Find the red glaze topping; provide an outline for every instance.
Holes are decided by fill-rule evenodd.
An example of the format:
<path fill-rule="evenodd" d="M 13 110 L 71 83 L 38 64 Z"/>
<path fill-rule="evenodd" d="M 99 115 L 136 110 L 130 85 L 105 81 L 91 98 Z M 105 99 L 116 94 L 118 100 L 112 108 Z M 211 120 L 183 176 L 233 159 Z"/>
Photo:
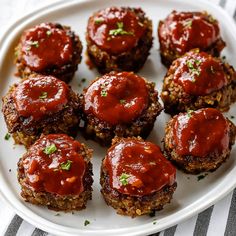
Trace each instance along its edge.
<path fill-rule="evenodd" d="M 112 72 L 99 78 L 92 83 L 85 92 L 84 99 L 85 104 L 84 109 L 87 114 L 91 113 L 99 119 L 113 125 L 125 123 L 128 123 L 137 118 L 148 105 L 148 92 L 145 80 L 141 77 L 131 72 Z"/>
<path fill-rule="evenodd" d="M 178 12 L 174 11 L 166 18 L 158 31 L 159 38 L 161 45 L 161 50 L 164 51 L 169 51 L 169 50 L 177 52 L 179 55 L 183 55 L 186 52 L 194 48 L 200 48 L 201 50 L 205 50 L 220 38 L 218 22 L 210 16 L 210 17 L 204 12 Z"/>
<path fill-rule="evenodd" d="M 34 120 L 38 120 L 43 117 L 48 115 L 59 111 L 64 108 L 68 101 L 67 96 L 68 98 L 68 87 L 66 83 L 54 77 L 50 76 L 39 76 L 33 77 L 25 80 L 17 86 L 13 93 L 13 97 L 16 109 L 19 114 L 24 117 L 29 117 L 31 116 Z"/>
<path fill-rule="evenodd" d="M 87 28 L 88 36 L 98 47 L 112 54 L 118 54 L 126 51 L 136 46 L 139 39 L 145 32 L 146 28 L 139 20 L 138 16 L 130 9 L 111 7 L 112 8 L 107 8 L 96 13 L 94 16 L 90 17 Z"/>
<path fill-rule="evenodd" d="M 178 115 L 175 118 L 173 130 L 174 140 L 175 145 L 177 154 L 182 155 L 189 155 L 201 157 L 205 157 L 209 155 L 220 155 L 223 151 L 227 149 L 229 145 L 229 127 L 227 121 L 221 113 L 216 109 L 210 108 L 206 108 L 195 111 L 190 111 L 187 113 Z"/>
<path fill-rule="evenodd" d="M 71 38 L 64 29 L 57 28 L 55 24 L 49 23 L 43 23 L 28 30 L 24 33 L 21 41 L 22 47 L 22 52 L 23 62 L 32 70 L 38 72 L 44 70 L 53 66 L 57 66 L 59 67 L 64 65 L 70 61 L 73 53 L 72 46 Z"/>
<path fill-rule="evenodd" d="M 104 166 L 108 172 L 109 176 L 109 182 L 111 187 L 115 189 L 121 193 L 126 194 L 133 196 L 142 196 L 150 194 L 159 190 L 167 185 L 171 185 L 175 182 L 176 170 L 173 166 L 163 155 L 159 147 L 153 143 L 135 140 L 131 139 L 125 139 L 114 145 L 109 149 L 107 154 L 103 162 Z"/>
<path fill-rule="evenodd" d="M 83 183 L 83 179 L 86 167 L 86 163 L 80 153 L 81 148 L 81 144 L 79 142 L 64 134 L 49 134 L 51 135 L 44 136 L 37 140 L 34 145 L 32 145 L 24 156 L 23 165 L 25 173 L 26 180 L 26 184 L 35 191 L 40 192 L 44 191 L 47 192 L 62 195 L 66 195 L 70 194 L 75 195 L 79 195 L 84 189 Z"/>
<path fill-rule="evenodd" d="M 192 50 L 176 60 L 176 68 L 173 79 L 174 81 L 182 86 L 185 92 L 191 95 L 206 95 L 210 93 L 220 89 L 227 84 L 227 76 L 224 70 L 223 64 L 213 57 L 204 52 L 198 52 L 198 50 Z"/>

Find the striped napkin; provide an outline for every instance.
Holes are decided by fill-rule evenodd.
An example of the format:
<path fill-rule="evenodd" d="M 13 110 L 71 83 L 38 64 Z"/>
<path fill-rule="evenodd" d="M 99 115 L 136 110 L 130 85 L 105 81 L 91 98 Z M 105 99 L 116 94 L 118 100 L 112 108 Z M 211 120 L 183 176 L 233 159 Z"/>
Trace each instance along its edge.
<path fill-rule="evenodd" d="M 222 236 L 236 236 L 236 189 L 216 204 L 210 207 L 204 211 L 188 220 L 158 233 L 151 235 L 154 236 Z M 25 221 L 17 215 L 0 199 L 0 235 L 9 236 L 51 236 L 52 235 L 37 228 Z M 39 1 L 35 0 L 0 0 L 0 21 L 1 25 L 0 34 L 1 35 L 3 27 L 10 21 L 14 21 L 18 17 L 27 10 L 32 10 L 56 0 L 49 0 L 51 1 L 43 0 Z M 229 15 L 233 17 L 236 22 L 236 0 L 207 0 L 217 4 L 218 4 L 227 11 Z"/>

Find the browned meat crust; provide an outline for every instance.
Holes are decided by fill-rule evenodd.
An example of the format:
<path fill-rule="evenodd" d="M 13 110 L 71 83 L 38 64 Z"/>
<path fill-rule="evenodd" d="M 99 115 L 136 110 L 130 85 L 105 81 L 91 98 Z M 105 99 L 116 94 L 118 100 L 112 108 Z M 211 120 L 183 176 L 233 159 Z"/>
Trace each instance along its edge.
<path fill-rule="evenodd" d="M 113 126 L 104 121 L 98 119 L 92 114 L 87 115 L 83 114 L 82 118 L 84 122 L 82 129 L 84 136 L 88 139 L 93 139 L 99 143 L 103 146 L 108 146 L 111 144 L 111 140 L 116 136 L 121 137 L 140 136 L 144 138 L 148 136 L 152 129 L 157 116 L 161 113 L 162 107 L 158 100 L 158 93 L 154 88 L 155 84 L 151 82 L 146 82 L 147 87 L 149 92 L 149 102 L 148 106 L 139 117 L 135 119 L 132 123 L 128 124 L 121 124 Z M 82 94 L 80 97 L 81 104 L 83 110 L 84 104 L 84 97 Z"/>
<path fill-rule="evenodd" d="M 14 139 L 16 144 L 22 144 L 26 147 L 28 147 L 34 143 L 40 136 L 41 134 L 58 133 L 63 133 L 67 134 L 71 136 L 76 136 L 79 125 L 80 120 L 79 109 L 79 99 L 77 94 L 75 94 L 70 88 L 68 103 L 63 109 L 55 114 L 50 114 L 42 119 L 38 121 L 32 121 L 30 117 L 26 118 L 19 115 L 15 107 L 15 106 L 12 94 L 18 84 L 14 84 L 10 89 L 8 93 L 3 98 L 3 105 L 2 110 L 9 133 L 11 133 Z"/>
<path fill-rule="evenodd" d="M 18 181 L 21 186 L 21 195 L 25 201 L 33 204 L 46 206 L 50 209 L 57 211 L 63 211 L 67 212 L 75 210 L 81 210 L 85 208 L 87 201 L 92 199 L 92 186 L 93 180 L 92 176 L 93 174 L 92 169 L 92 165 L 90 161 L 92 153 L 92 150 L 87 148 L 83 143 L 82 145 L 81 154 L 86 162 L 87 166 L 85 174 L 83 179 L 84 191 L 79 195 L 67 195 L 63 196 L 46 192 L 37 192 L 32 189 L 27 185 L 26 180 L 25 174 L 23 166 L 24 156 L 19 160 L 18 165 Z"/>
<path fill-rule="evenodd" d="M 152 34 L 152 21 L 146 17 L 144 12 L 139 8 L 127 8 L 123 7 L 122 9 L 127 9 L 134 12 L 138 17 L 140 23 L 147 26 L 146 32 L 143 35 L 139 40 L 136 46 L 129 50 L 118 55 L 111 55 L 105 51 L 102 50 L 88 38 L 88 33 L 86 33 L 87 49 L 87 53 L 91 61 L 96 67 L 100 73 L 104 74 L 113 71 L 131 71 L 136 72 L 140 70 L 144 64 L 149 54 L 149 51 L 152 46 L 153 39 Z M 90 17 L 94 17 L 96 13 L 95 14 Z"/>
<path fill-rule="evenodd" d="M 211 171 L 212 172 L 222 165 L 225 161 L 229 158 L 231 149 L 235 142 L 236 131 L 236 127 L 235 126 L 231 121 L 227 119 L 228 122 L 230 127 L 229 132 L 229 147 L 219 156 L 215 154 L 211 154 L 205 157 L 204 158 L 190 155 L 184 156 L 179 155 L 177 154 L 174 146 L 173 145 L 173 123 L 174 119 L 171 119 L 167 124 L 165 129 L 164 146 L 164 152 L 167 158 L 177 167 L 187 173 L 196 174 L 203 172 Z"/>
<path fill-rule="evenodd" d="M 71 28 L 67 26 L 63 26 L 57 23 L 55 25 L 57 28 L 65 30 L 67 35 L 71 38 L 73 50 L 73 54 L 70 62 L 60 67 L 53 65 L 49 67 L 43 71 L 37 72 L 37 73 L 33 71 L 26 65 L 23 62 L 21 51 L 21 42 L 19 43 L 15 49 L 15 54 L 16 56 L 15 61 L 18 71 L 17 75 L 22 78 L 24 78 L 28 77 L 33 74 L 51 75 L 56 77 L 57 78 L 66 82 L 67 83 L 72 79 L 78 67 L 78 65 L 81 61 L 82 57 L 81 55 L 82 53 L 82 44 L 78 36 L 72 31 L 71 32 Z M 24 38 L 22 38 L 21 41 L 24 41 Z"/>

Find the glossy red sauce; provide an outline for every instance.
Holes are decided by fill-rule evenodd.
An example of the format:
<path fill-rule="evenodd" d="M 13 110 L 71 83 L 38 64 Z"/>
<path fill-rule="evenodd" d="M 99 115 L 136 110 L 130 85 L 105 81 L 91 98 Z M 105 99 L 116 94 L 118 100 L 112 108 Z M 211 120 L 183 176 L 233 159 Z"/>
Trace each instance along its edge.
<path fill-rule="evenodd" d="M 53 66 L 57 66 L 59 67 L 67 63 L 71 60 L 73 52 L 72 43 L 70 36 L 69 37 L 64 29 L 58 28 L 54 24 L 50 23 L 43 23 L 36 26 L 26 31 L 23 35 L 21 42 L 23 63 L 28 66 L 32 70 L 38 72 L 44 70 Z"/>
<path fill-rule="evenodd" d="M 37 120 L 51 114 L 59 111 L 64 108 L 68 101 L 68 92 L 69 90 L 67 84 L 64 82 L 51 76 L 40 76 L 39 76 L 22 81 L 24 82 L 19 83 L 13 93 L 13 97 L 16 109 L 19 114 L 24 117 L 32 117 L 32 119 Z"/>
<path fill-rule="evenodd" d="M 176 170 L 172 165 L 163 155 L 159 147 L 153 143 L 129 139 L 122 140 L 122 141 L 114 145 L 109 149 L 107 154 L 103 162 L 105 168 L 108 172 L 109 176 L 110 186 L 115 189 L 121 193 L 126 194 L 133 196 L 142 196 L 150 194 L 159 190 L 165 186 L 171 185 L 175 182 Z M 125 174 L 129 177 L 125 179 L 125 183 L 123 179 L 122 181 L 122 176 Z"/>
<path fill-rule="evenodd" d="M 136 46 L 138 41 L 145 31 L 146 27 L 140 22 L 138 17 L 135 13 L 130 10 L 122 8 L 113 7 L 107 8 L 98 12 L 94 16 L 90 17 L 87 28 L 88 36 L 98 47 L 112 54 L 118 54 L 126 51 Z M 122 23 L 123 25 L 122 29 L 129 34 L 124 34 L 112 35 L 111 33 L 113 29 L 118 29 L 118 23 Z"/>
<path fill-rule="evenodd" d="M 83 179 L 86 167 L 86 163 L 80 153 L 81 148 L 81 144 L 79 142 L 64 134 L 49 134 L 51 135 L 44 136 L 37 140 L 34 145 L 32 145 L 24 156 L 23 165 L 26 177 L 26 184 L 36 192 L 47 192 L 62 195 L 66 195 L 70 194 L 75 195 L 79 195 L 84 189 L 83 183 Z M 55 145 L 57 150 L 51 154 L 45 154 L 44 152 L 45 148 L 53 144 Z M 61 166 L 66 162 L 71 161 L 70 168 L 67 170 L 62 169 Z"/>
<path fill-rule="evenodd" d="M 202 50 L 206 49 L 215 42 L 220 37 L 219 33 L 220 33 L 218 22 L 212 18 L 209 20 L 206 14 L 199 12 L 178 12 L 174 11 L 166 18 L 158 31 L 159 39 L 161 43 L 161 51 L 171 50 L 177 52 L 180 56 L 191 49 L 195 48 L 199 48 Z"/>
<path fill-rule="evenodd" d="M 148 92 L 145 80 L 141 76 L 136 75 L 132 72 L 112 72 L 99 78 L 90 85 L 86 91 L 85 89 L 84 100 L 85 104 L 84 106 L 84 110 L 86 114 L 92 113 L 95 117 L 112 125 L 120 124 L 124 123 L 128 123 L 138 117 L 148 105 Z"/>
<path fill-rule="evenodd" d="M 181 114 L 175 117 L 174 125 L 173 129 L 174 141 L 176 149 L 177 154 L 182 155 L 189 155 L 201 157 L 205 157 L 211 154 L 220 155 L 223 151 L 227 149 L 229 145 L 229 126 L 226 120 L 222 114 L 216 109 L 210 108 L 205 108 L 193 112 L 189 112 L 185 114 Z"/>
<path fill-rule="evenodd" d="M 176 62 L 176 69 L 174 73 L 173 80 L 177 83 L 181 85 L 186 93 L 193 95 L 206 95 L 220 89 L 227 84 L 227 75 L 224 71 L 223 64 L 211 56 L 204 52 L 198 52 L 197 49 L 189 52 L 182 57 L 178 58 Z"/>

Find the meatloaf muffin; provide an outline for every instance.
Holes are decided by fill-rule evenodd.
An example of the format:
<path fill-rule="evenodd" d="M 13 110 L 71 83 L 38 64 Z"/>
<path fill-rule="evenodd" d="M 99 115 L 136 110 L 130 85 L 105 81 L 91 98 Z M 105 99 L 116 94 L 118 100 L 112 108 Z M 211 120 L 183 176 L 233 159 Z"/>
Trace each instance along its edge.
<path fill-rule="evenodd" d="M 165 77 L 161 94 L 161 97 L 163 101 L 165 110 L 167 113 L 174 114 L 192 109 L 194 110 L 206 107 L 213 107 L 218 109 L 221 111 L 227 111 L 229 108 L 231 103 L 235 102 L 236 98 L 236 73 L 233 67 L 217 58 L 215 58 L 204 52 L 200 52 L 196 49 L 189 52 L 174 61 L 167 73 Z"/>
<path fill-rule="evenodd" d="M 231 148 L 235 141 L 236 128 L 234 124 L 223 116 L 217 109 L 211 108 L 205 108 L 195 111 L 189 110 L 188 112 L 177 115 L 168 122 L 165 129 L 164 148 L 165 154 L 172 163 L 187 173 L 196 174 L 207 171 L 214 171 L 224 162 L 229 158 Z"/>
<path fill-rule="evenodd" d="M 21 195 L 25 201 L 33 204 L 46 206 L 50 209 L 58 211 L 71 211 L 84 209 L 88 200 L 92 199 L 92 185 L 93 181 L 92 176 L 92 165 L 90 161 L 91 157 L 92 151 L 84 145 L 64 134 L 51 134 L 49 135 L 43 136 L 33 144 L 18 162 L 18 180 L 21 186 Z"/>
<path fill-rule="evenodd" d="M 145 15 L 141 8 L 111 7 L 96 12 L 90 17 L 88 21 L 86 37 L 87 43 L 87 53 L 91 62 L 95 65 L 100 73 L 106 73 L 112 71 L 138 71 L 144 64 L 149 54 L 149 51 L 152 46 L 153 37 L 152 36 L 152 22 Z"/>
<path fill-rule="evenodd" d="M 162 63 L 167 66 L 171 65 L 172 61 L 184 54 L 190 50 L 196 48 L 218 57 L 220 53 L 225 46 L 225 43 L 222 39 L 220 35 L 220 30 L 218 21 L 206 12 L 180 12 L 172 11 L 167 17 L 164 21 L 159 21 L 158 34 L 160 46 L 160 51 Z"/>
<path fill-rule="evenodd" d="M 101 192 L 107 204 L 116 209 L 118 214 L 127 215 L 133 217 L 152 213 L 157 210 L 161 210 L 165 204 L 169 203 L 175 190 L 177 185 L 175 181 L 176 169 L 172 165 L 163 155 L 159 147 L 151 142 L 146 142 L 139 138 L 130 137 L 128 138 L 116 138 L 113 141 L 102 163 L 100 183 L 102 187 Z"/>
<path fill-rule="evenodd" d="M 63 26 L 57 23 L 42 23 L 32 28 L 28 29 L 24 32 L 16 49 L 16 57 L 15 62 L 18 69 L 18 75 L 23 78 L 27 77 L 32 74 L 36 73 L 46 75 L 51 75 L 56 77 L 68 83 L 72 78 L 81 60 L 82 45 L 78 36 L 67 26 Z"/>
<path fill-rule="evenodd" d="M 90 86 L 86 89 L 84 91 L 80 98 L 83 111 L 83 119 L 84 121 L 83 132 L 86 138 L 90 138 L 96 140 L 102 145 L 110 145 L 111 141 L 114 136 L 124 137 L 133 136 L 138 136 L 147 137 L 152 129 L 157 116 L 162 111 L 162 107 L 158 101 L 158 93 L 154 88 L 155 84 L 147 81 L 143 78 L 131 72 L 111 72 L 108 74 L 104 75 L 92 82 Z"/>
<path fill-rule="evenodd" d="M 32 144 L 39 138 L 41 134 L 58 133 L 65 133 L 69 135 L 76 136 L 80 120 L 79 115 L 79 99 L 78 95 L 74 93 L 66 83 L 51 76 L 36 75 L 32 77 L 22 81 L 19 83 L 12 86 L 9 91 L 3 99 L 3 107 L 2 109 L 9 133 L 11 133 L 14 139 L 17 144 L 22 144 L 28 147 Z"/>

